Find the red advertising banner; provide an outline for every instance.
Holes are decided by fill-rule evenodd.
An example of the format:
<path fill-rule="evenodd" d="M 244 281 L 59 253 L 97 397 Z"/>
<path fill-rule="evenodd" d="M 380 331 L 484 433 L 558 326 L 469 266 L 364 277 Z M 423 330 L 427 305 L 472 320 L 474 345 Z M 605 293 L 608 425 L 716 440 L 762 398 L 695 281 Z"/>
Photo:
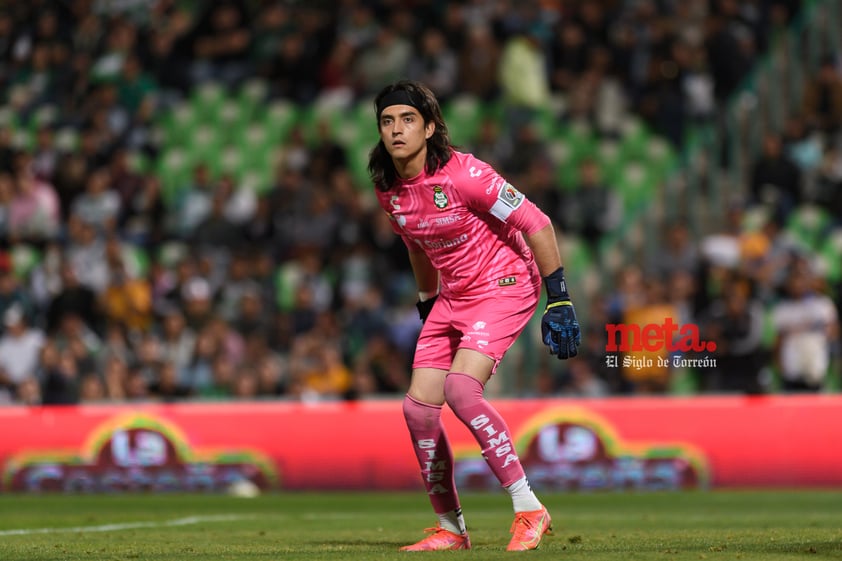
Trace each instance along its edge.
<path fill-rule="evenodd" d="M 420 489 L 420 478 L 402 416 L 400 400 L 313 404 L 282 402 L 110 405 L 63 407 L 0 407 L 0 491 L 5 492 L 36 492 L 211 491 L 224 489 L 234 481 L 248 479 L 263 489 Z M 813 396 L 732 397 L 499 400 L 495 404 L 509 424 L 512 439 L 534 486 L 547 491 L 702 488 L 707 487 L 842 486 L 842 396 Z M 462 489 L 497 489 L 471 435 L 445 407 L 444 418 L 456 455 L 455 473 Z"/>

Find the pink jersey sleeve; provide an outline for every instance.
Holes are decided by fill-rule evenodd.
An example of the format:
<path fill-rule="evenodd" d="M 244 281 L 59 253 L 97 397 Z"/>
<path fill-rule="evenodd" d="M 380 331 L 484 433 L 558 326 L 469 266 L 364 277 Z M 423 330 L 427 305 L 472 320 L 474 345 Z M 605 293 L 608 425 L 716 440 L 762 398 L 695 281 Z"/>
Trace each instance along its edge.
<path fill-rule="evenodd" d="M 509 183 L 488 164 L 469 155 L 465 160 L 462 171 L 464 175 L 462 183 L 468 203 L 471 207 L 478 211 L 490 214 L 499 220 L 528 235 L 533 234 L 550 224 L 550 218 L 533 203 L 527 199 L 525 195 Z"/>

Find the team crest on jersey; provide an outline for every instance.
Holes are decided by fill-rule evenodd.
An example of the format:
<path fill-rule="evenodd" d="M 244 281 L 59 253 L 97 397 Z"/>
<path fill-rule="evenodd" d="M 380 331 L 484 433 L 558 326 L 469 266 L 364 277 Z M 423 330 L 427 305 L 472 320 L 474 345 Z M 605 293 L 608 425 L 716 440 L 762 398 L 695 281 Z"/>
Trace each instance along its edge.
<path fill-rule="evenodd" d="M 440 209 L 445 209 L 449 202 L 447 196 L 443 191 L 441 186 L 437 185 L 433 187 L 434 196 L 433 194 L 433 200 L 436 207 Z"/>
<path fill-rule="evenodd" d="M 515 209 L 520 206 L 524 199 L 524 195 L 509 183 L 505 183 L 498 193 L 498 200 L 505 204 L 513 209 Z"/>

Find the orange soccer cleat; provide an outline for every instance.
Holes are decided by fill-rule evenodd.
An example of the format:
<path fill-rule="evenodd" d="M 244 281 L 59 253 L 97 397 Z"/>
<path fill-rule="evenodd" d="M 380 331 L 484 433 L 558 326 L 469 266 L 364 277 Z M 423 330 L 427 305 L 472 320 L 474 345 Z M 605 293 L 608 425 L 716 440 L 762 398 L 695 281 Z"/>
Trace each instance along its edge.
<path fill-rule="evenodd" d="M 552 534 L 551 518 L 546 508 L 542 506 L 540 510 L 516 513 L 512 526 L 510 530 L 513 536 L 507 548 L 507 551 L 523 551 L 537 549 L 542 539 L 545 534 Z"/>
<path fill-rule="evenodd" d="M 400 551 L 433 551 L 456 550 L 467 550 L 471 548 L 470 540 L 467 534 L 458 534 L 444 529 L 438 524 L 435 528 L 426 528 L 424 532 L 431 532 L 431 534 L 414 544 L 406 546 L 400 548 Z"/>

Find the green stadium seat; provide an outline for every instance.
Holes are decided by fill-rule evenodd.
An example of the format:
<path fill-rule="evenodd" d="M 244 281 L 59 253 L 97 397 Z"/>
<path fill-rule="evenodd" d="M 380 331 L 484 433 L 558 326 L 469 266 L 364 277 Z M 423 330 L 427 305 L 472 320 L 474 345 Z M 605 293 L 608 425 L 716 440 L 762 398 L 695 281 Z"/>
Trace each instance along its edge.
<path fill-rule="evenodd" d="M 371 185 L 371 179 L 367 168 L 368 164 L 369 154 L 375 143 L 361 143 L 351 148 L 348 154 L 350 172 L 354 180 L 355 184 L 358 188 L 363 190 L 367 188 Z"/>
<path fill-rule="evenodd" d="M 49 126 L 53 125 L 58 121 L 59 113 L 58 107 L 53 104 L 47 103 L 39 106 L 33 113 L 30 119 L 30 127 L 33 133 L 43 126 Z"/>
<path fill-rule="evenodd" d="M 33 133 L 29 129 L 23 128 L 18 128 L 12 131 L 11 143 L 14 148 L 21 149 L 31 149 L 34 145 L 34 141 L 35 139 Z"/>
<path fill-rule="evenodd" d="M 598 157 L 598 145 L 592 129 L 586 122 L 575 122 L 558 130 L 557 134 L 546 141 L 551 158 L 557 166 L 558 179 L 563 189 L 573 189 L 578 185 L 579 177 L 579 165 L 584 158 L 593 157 Z"/>
<path fill-rule="evenodd" d="M 16 277 L 21 279 L 26 278 L 37 265 L 41 262 L 42 256 L 42 252 L 32 245 L 19 243 L 13 245 L 10 250 L 12 270 Z"/>
<path fill-rule="evenodd" d="M 141 152 L 136 150 L 128 152 L 128 164 L 131 171 L 141 174 L 147 173 L 150 169 L 150 161 L 148 157 Z"/>
<path fill-rule="evenodd" d="M 149 258 L 148 254 L 144 248 L 140 246 L 126 243 L 123 246 L 122 256 L 128 271 L 132 271 L 139 277 L 143 277 L 147 275 L 149 270 Z"/>
<path fill-rule="evenodd" d="M 180 147 L 173 147 L 165 150 L 158 160 L 157 171 L 162 183 L 162 192 L 164 203 L 170 208 L 172 208 L 180 196 L 180 192 L 187 184 L 190 180 L 193 172 L 192 163 L 186 150 Z"/>
<path fill-rule="evenodd" d="M 223 139 L 218 128 L 209 124 L 203 124 L 196 127 L 193 131 L 187 147 L 189 151 L 189 156 L 192 163 L 206 163 L 211 170 L 214 176 L 219 171 L 219 160 L 218 156 L 223 145 Z"/>
<path fill-rule="evenodd" d="M 676 168 L 678 164 L 678 158 L 672 146 L 663 137 L 651 137 L 647 139 L 644 149 L 645 156 L 650 168 L 656 174 L 663 177 L 673 172 Z"/>
<path fill-rule="evenodd" d="M 629 161 L 624 164 L 619 175 L 615 179 L 615 184 L 623 198 L 626 211 L 635 211 L 645 205 L 651 198 L 655 190 L 656 180 L 644 161 Z"/>
<path fill-rule="evenodd" d="M 442 109 L 451 139 L 457 145 L 466 146 L 474 141 L 478 133 L 483 116 L 482 104 L 474 96 L 462 95 L 454 98 L 446 103 Z"/>
<path fill-rule="evenodd" d="M 613 139 L 604 139 L 598 143 L 595 156 L 601 170 L 603 181 L 609 184 L 613 183 L 618 177 L 622 171 L 624 162 L 623 155 L 618 141 Z"/>
<path fill-rule="evenodd" d="M 67 126 L 69 127 L 63 127 L 56 131 L 54 138 L 54 144 L 57 150 L 61 152 L 71 152 L 77 148 L 79 144 L 79 131 L 74 127 Z"/>
<path fill-rule="evenodd" d="M 263 78 L 255 77 L 244 82 L 237 92 L 236 97 L 243 112 L 248 120 L 253 120 L 259 116 L 262 107 L 267 100 L 269 89 L 268 83 Z"/>
<path fill-rule="evenodd" d="M 246 159 L 241 148 L 235 145 L 228 145 L 220 149 L 218 156 L 218 172 L 235 176 L 241 176 L 246 165 Z"/>
<path fill-rule="evenodd" d="M 216 82 L 210 81 L 201 84 L 195 87 L 190 98 L 190 102 L 195 109 L 200 120 L 207 122 L 215 122 L 218 116 L 220 108 L 227 98 L 227 94 L 223 85 Z"/>
<path fill-rule="evenodd" d="M 18 129 L 20 125 L 17 111 L 16 111 L 10 106 L 5 105 L 0 107 L 0 128 Z"/>
<path fill-rule="evenodd" d="M 628 115 L 623 121 L 621 126 L 622 138 L 622 150 L 626 159 L 635 158 L 643 159 L 647 157 L 647 148 L 650 135 L 646 126 L 639 117 L 632 115 Z"/>
<path fill-rule="evenodd" d="M 832 284 L 837 284 L 842 282 L 842 227 L 837 227 L 829 234 L 819 249 L 818 257 L 822 267 L 825 278 Z M 842 297 L 840 293 L 839 297 Z"/>
<path fill-rule="evenodd" d="M 295 125 L 298 120 L 298 107 L 294 104 L 285 100 L 276 100 L 270 103 L 261 117 L 261 120 L 266 124 L 268 136 L 272 143 L 277 143 L 281 142 L 285 139 L 291 128 Z"/>
<path fill-rule="evenodd" d="M 199 120 L 195 107 L 188 102 L 182 101 L 174 107 L 162 118 L 163 142 L 165 146 L 185 146 L 190 139 L 192 132 Z"/>
<path fill-rule="evenodd" d="M 242 129 L 246 127 L 249 121 L 249 116 L 237 99 L 226 99 L 220 105 L 215 123 L 222 132 L 226 142 L 234 142 Z"/>
<path fill-rule="evenodd" d="M 786 231 L 794 237 L 795 241 L 810 251 L 818 251 L 825 238 L 825 236 L 830 225 L 830 217 L 827 211 L 818 206 L 810 204 L 804 204 L 796 208 L 788 217 L 785 227 Z"/>
<path fill-rule="evenodd" d="M 238 188 L 250 189 L 259 195 L 267 193 L 272 188 L 272 174 L 270 168 L 267 166 L 263 168 L 257 168 L 243 167 L 236 176 L 238 184 Z"/>
<path fill-rule="evenodd" d="M 269 151 L 270 152 L 277 148 L 277 144 L 274 140 L 270 138 L 269 129 L 264 123 L 258 122 L 251 122 L 239 131 L 239 136 L 235 143 L 241 148 L 244 159 L 244 165 L 260 167 L 267 164 Z"/>

